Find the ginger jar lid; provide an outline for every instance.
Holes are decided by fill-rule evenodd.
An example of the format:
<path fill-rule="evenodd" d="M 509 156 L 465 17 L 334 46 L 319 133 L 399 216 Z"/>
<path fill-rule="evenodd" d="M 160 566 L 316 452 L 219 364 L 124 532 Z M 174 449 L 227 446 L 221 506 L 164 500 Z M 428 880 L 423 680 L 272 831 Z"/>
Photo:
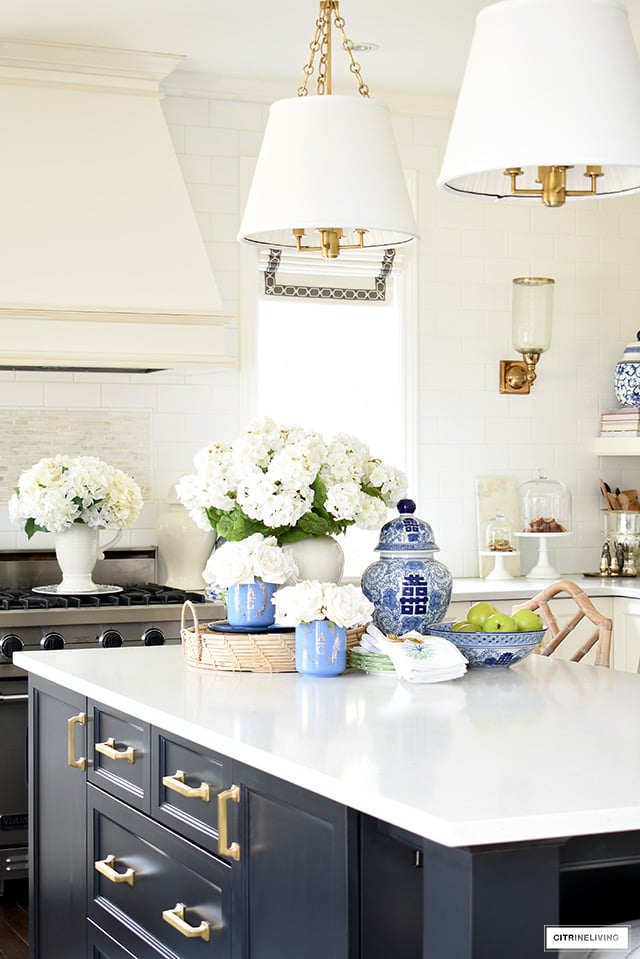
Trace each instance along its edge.
<path fill-rule="evenodd" d="M 407 553 L 432 552 L 440 549 L 435 542 L 431 526 L 414 515 L 416 507 L 415 501 L 408 499 L 401 499 L 397 505 L 399 516 L 384 524 L 381 530 L 379 542 L 375 549 L 380 552 Z"/>
<path fill-rule="evenodd" d="M 625 346 L 622 358 L 621 358 L 620 362 L 625 363 L 633 362 L 634 363 L 640 363 L 640 331 L 638 331 L 636 335 L 636 339 Z"/>

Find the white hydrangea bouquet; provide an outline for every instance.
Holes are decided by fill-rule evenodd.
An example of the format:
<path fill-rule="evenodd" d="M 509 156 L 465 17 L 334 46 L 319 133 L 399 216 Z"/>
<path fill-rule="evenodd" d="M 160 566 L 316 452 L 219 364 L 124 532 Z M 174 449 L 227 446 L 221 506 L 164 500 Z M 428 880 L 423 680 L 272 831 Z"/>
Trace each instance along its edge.
<path fill-rule="evenodd" d="M 344 532 L 351 524 L 363 529 L 377 529 L 385 522 L 389 508 L 406 495 L 407 481 L 404 473 L 372 456 L 366 444 L 348 434 L 339 434 L 328 443 L 317 433 L 296 426 L 280 427 L 270 417 L 253 421 L 231 444 L 217 443 L 201 449 L 194 458 L 195 473 L 181 478 L 176 487 L 178 497 L 199 527 L 208 530 L 212 527 L 227 541 L 240 541 L 257 532 L 275 537 L 279 545 L 296 542 L 300 539 Z"/>
<path fill-rule="evenodd" d="M 61 533 L 76 523 L 98 528 L 126 529 L 134 523 L 143 505 L 140 487 L 132 478 L 122 471 L 93 456 L 70 456 L 61 454 L 48 458 L 44 458 L 21 474 L 16 488 L 8 503 L 10 520 L 18 525 L 23 525 L 28 538 L 37 532 Z"/>
<path fill-rule="evenodd" d="M 326 620 L 338 626 L 348 629 L 366 625 L 371 621 L 375 606 L 365 597 L 360 588 L 350 584 L 339 586 L 332 583 L 320 583 L 316 581 L 305 580 L 295 585 L 283 587 L 276 592 L 272 600 L 276 608 L 276 623 L 286 626 L 295 626 L 319 620 Z"/>
<path fill-rule="evenodd" d="M 295 562 L 289 553 L 278 546 L 274 536 L 266 537 L 258 532 L 241 541 L 224 543 L 212 553 L 202 574 L 205 582 L 215 589 L 227 589 L 234 585 L 249 584 L 257 579 L 264 582 L 278 585 L 284 583 L 298 571 Z"/>

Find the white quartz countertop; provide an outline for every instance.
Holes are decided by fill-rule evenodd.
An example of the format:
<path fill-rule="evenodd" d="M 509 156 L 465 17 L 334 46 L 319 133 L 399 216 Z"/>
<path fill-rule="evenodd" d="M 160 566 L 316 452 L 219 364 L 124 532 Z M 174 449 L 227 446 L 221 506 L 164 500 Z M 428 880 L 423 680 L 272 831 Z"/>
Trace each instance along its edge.
<path fill-rule="evenodd" d="M 560 574 L 557 578 L 546 580 L 517 577 L 505 580 L 497 580 L 474 578 L 454 578 L 451 601 L 466 601 L 473 602 L 483 598 L 491 598 L 495 600 L 527 600 L 558 580 L 569 580 L 575 583 L 588 595 L 593 597 L 606 596 L 640 599 L 640 577 L 587 576 L 574 574 Z"/>
<path fill-rule="evenodd" d="M 239 674 L 199 670 L 185 663 L 179 646 L 23 652 L 14 656 L 15 664 L 35 674 L 281 778 L 440 843 L 452 846 L 640 829 L 640 676 L 535 656 L 512 668 L 470 670 L 461 679 L 430 685 L 408 685 L 391 678 L 350 671 L 334 679 L 315 679 L 295 674 Z"/>

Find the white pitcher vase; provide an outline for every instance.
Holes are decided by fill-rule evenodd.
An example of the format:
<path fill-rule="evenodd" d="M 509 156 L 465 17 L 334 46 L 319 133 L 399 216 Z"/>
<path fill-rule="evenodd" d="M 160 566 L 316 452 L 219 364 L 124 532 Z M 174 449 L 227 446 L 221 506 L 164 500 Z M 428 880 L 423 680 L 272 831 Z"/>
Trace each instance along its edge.
<path fill-rule="evenodd" d="M 67 529 L 55 535 L 55 546 L 56 558 L 62 573 L 62 582 L 57 586 L 58 592 L 73 593 L 95 592 L 98 588 L 93 579 L 93 571 L 97 560 L 103 558 L 103 550 L 115 544 L 121 537 L 122 531 L 118 530 L 116 534 L 101 550 L 99 546 L 100 529 L 79 523 L 75 523 Z"/>

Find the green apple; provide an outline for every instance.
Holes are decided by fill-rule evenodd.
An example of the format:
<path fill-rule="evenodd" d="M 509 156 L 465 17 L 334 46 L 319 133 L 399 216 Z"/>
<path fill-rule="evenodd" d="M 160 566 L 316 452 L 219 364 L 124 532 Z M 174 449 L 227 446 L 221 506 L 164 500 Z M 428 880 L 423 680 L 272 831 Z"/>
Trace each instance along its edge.
<path fill-rule="evenodd" d="M 513 618 L 504 613 L 496 612 L 487 618 L 483 625 L 482 630 L 486 632 L 514 632 L 518 631 L 517 625 Z"/>
<path fill-rule="evenodd" d="M 467 621 L 473 625 L 477 629 L 481 629 L 488 617 L 498 612 L 497 606 L 489 602 L 483 601 L 472 606 L 467 613 Z"/>
<path fill-rule="evenodd" d="M 476 627 L 472 624 L 466 621 L 461 621 L 453 624 L 451 628 L 451 632 L 467 632 L 476 631 Z"/>
<path fill-rule="evenodd" d="M 534 631 L 544 629 L 544 624 L 540 616 L 530 609 L 523 608 L 518 610 L 512 614 L 512 618 L 516 624 L 518 631 Z"/>

